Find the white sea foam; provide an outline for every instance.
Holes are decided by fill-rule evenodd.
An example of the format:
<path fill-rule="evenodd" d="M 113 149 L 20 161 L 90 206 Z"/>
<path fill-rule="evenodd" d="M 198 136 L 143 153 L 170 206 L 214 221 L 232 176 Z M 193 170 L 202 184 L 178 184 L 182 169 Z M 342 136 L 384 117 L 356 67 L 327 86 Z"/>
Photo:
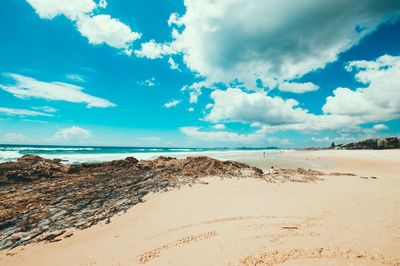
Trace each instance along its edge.
<path fill-rule="evenodd" d="M 170 157 L 183 158 L 190 156 L 209 156 L 216 159 L 225 160 L 232 160 L 242 158 L 261 158 L 264 151 L 271 155 L 278 152 L 274 150 L 237 150 L 221 151 L 215 150 L 213 151 L 203 151 L 181 152 L 155 152 L 133 153 L 109 153 L 87 154 L 77 154 L 79 153 L 71 154 L 45 154 L 40 156 L 50 159 L 62 159 L 65 163 L 69 164 L 73 164 L 87 162 L 102 162 L 107 161 L 124 159 L 127 157 L 134 157 L 140 160 L 149 160 L 157 158 L 161 156 L 166 156 Z"/>
<path fill-rule="evenodd" d="M 197 149 L 196 150 L 190 149 L 170 149 L 170 152 L 167 152 L 162 149 L 152 149 L 154 152 L 144 152 L 150 150 L 148 149 L 141 149 L 142 152 L 122 153 L 79 153 L 79 151 L 85 151 L 88 149 L 96 150 L 93 148 L 65 148 L 58 153 L 47 154 L 38 152 L 34 152 L 43 158 L 52 159 L 60 159 L 64 161 L 64 163 L 70 164 L 74 164 L 86 162 L 100 162 L 123 159 L 127 157 L 134 157 L 140 160 L 145 160 L 154 159 L 160 156 L 166 156 L 180 158 L 184 158 L 190 156 L 208 156 L 222 160 L 233 160 L 243 158 L 262 158 L 265 151 L 268 156 L 281 151 L 277 150 L 210 150 L 206 151 Z M 13 150 L 0 150 L 0 162 L 10 161 L 14 161 L 25 154 L 19 153 L 19 149 L 26 150 L 25 148 L 17 147 Z M 67 154 L 63 152 L 67 149 L 77 152 Z M 42 148 L 43 151 L 49 151 L 47 149 L 53 150 L 57 148 Z"/>
<path fill-rule="evenodd" d="M 22 155 L 19 152 L 15 151 L 0 151 L 0 162 L 13 161 L 17 160 Z"/>
<path fill-rule="evenodd" d="M 1 150 L 14 151 L 22 151 L 27 150 L 27 151 L 31 150 L 38 151 L 92 151 L 97 149 L 95 148 L 91 148 L 81 147 L 73 148 L 55 147 L 13 147 L 2 147 Z"/>

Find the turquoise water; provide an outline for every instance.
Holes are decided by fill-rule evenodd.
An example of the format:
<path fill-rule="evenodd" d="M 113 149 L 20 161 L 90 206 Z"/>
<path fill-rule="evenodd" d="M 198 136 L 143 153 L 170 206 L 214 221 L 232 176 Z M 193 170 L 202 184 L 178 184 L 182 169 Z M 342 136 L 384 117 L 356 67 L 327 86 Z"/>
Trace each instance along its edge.
<path fill-rule="evenodd" d="M 0 162 L 13 161 L 26 154 L 33 154 L 52 159 L 57 157 L 67 163 L 95 162 L 99 162 L 125 158 L 131 156 L 141 159 L 151 159 L 162 155 L 166 156 L 176 154 L 183 154 L 194 155 L 209 152 L 227 151 L 248 150 L 275 150 L 275 147 L 259 148 L 180 148 L 146 147 L 116 147 L 76 146 L 56 146 L 34 145 L 0 145 Z"/>

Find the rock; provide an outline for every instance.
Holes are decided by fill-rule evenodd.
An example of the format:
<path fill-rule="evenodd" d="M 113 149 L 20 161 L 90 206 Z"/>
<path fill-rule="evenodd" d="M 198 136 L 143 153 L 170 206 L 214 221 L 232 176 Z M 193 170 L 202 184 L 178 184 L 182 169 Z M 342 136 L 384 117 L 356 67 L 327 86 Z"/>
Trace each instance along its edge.
<path fill-rule="evenodd" d="M 369 139 L 355 143 L 346 144 L 341 146 L 342 149 L 351 149 L 349 150 L 358 149 L 395 149 L 400 148 L 400 139 L 396 137 L 392 137 L 390 138 L 370 139 Z"/>
<path fill-rule="evenodd" d="M 160 157 L 154 160 L 138 160 L 132 157 L 122 160 L 100 163 L 87 163 L 69 166 L 62 164 L 60 160 L 50 160 L 32 155 L 25 155 L 16 162 L 0 164 L 0 249 L 4 249 L 41 241 L 58 241 L 65 230 L 69 228 L 83 229 L 104 221 L 108 222 L 114 215 L 124 212 L 136 204 L 143 202 L 143 197 L 149 193 L 197 183 L 204 183 L 201 178 L 208 176 L 251 178 L 259 178 L 268 182 L 314 182 L 320 179 L 321 172 L 302 169 L 292 170 L 280 168 L 274 176 L 265 175 L 262 170 L 234 161 L 221 161 L 203 156 L 198 156 L 179 159 L 168 157 Z"/>
<path fill-rule="evenodd" d="M 69 166 L 63 164 L 58 160 L 52 160 L 44 159 L 38 156 L 32 155 L 24 155 L 15 162 L 11 162 L 5 163 L 0 164 L 0 185 L 6 183 L 11 183 L 28 182 L 45 178 L 52 178 L 65 177 L 69 169 Z"/>

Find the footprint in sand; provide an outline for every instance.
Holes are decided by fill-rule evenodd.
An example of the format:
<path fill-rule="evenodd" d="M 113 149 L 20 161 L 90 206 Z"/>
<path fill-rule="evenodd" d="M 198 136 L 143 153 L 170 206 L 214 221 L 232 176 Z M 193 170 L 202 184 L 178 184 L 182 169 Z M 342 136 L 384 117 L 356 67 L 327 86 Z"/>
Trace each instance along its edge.
<path fill-rule="evenodd" d="M 270 228 L 278 229 L 277 233 L 265 235 L 257 235 L 252 237 L 248 237 L 241 240 L 247 240 L 261 238 L 268 238 L 270 242 L 276 242 L 287 237 L 299 237 L 304 236 L 315 237 L 320 236 L 318 232 L 307 231 L 307 229 L 320 225 L 313 222 L 322 218 L 320 217 L 309 217 L 287 216 L 278 217 L 267 215 L 261 215 L 259 216 L 239 216 L 222 218 L 204 221 L 173 228 L 153 236 L 147 239 L 155 238 L 159 236 L 184 230 L 190 228 L 203 225 L 211 225 L 238 222 L 246 222 L 254 220 L 274 220 L 274 223 L 264 223 L 241 225 L 239 224 L 236 228 L 243 231 L 254 230 L 272 229 Z M 219 234 L 214 230 L 200 234 L 192 235 L 170 242 L 151 250 L 141 254 L 137 257 L 140 263 L 146 263 L 155 258 L 160 257 L 161 253 L 174 247 L 187 245 L 195 241 L 199 241 L 211 238 L 216 236 Z M 278 221 L 283 220 L 282 223 Z"/>
<path fill-rule="evenodd" d="M 293 219 L 297 220 L 306 219 L 318 219 L 318 217 L 312 217 L 290 216 L 281 216 L 283 217 L 268 215 L 261 215 L 257 216 L 239 216 L 220 218 L 200 222 L 186 225 L 174 228 L 172 228 L 158 234 L 151 236 L 146 239 L 151 239 L 155 238 L 168 234 L 183 230 L 198 226 L 205 225 L 218 224 L 222 224 L 232 222 L 238 222 L 252 220 L 260 220 L 267 219 L 265 220 L 278 219 Z"/>
<path fill-rule="evenodd" d="M 146 263 L 155 258 L 159 257 L 162 251 L 165 251 L 178 246 L 187 245 L 195 241 L 199 241 L 211 238 L 217 236 L 217 233 L 214 231 L 209 231 L 211 232 L 206 232 L 201 234 L 188 236 L 169 243 L 163 245 L 147 252 L 143 253 L 139 255 L 138 259 L 140 263 Z"/>
<path fill-rule="evenodd" d="M 258 255 L 254 255 L 248 256 L 241 260 L 240 260 L 239 264 L 244 266 L 257 265 L 275 265 L 297 260 L 312 259 L 343 259 L 359 261 L 368 261 L 374 264 L 389 265 L 400 265 L 400 258 L 386 257 L 380 254 L 376 255 L 369 254 L 367 251 L 361 250 L 346 249 L 323 247 L 317 247 L 319 248 L 307 249 L 297 248 L 285 250 L 277 250 L 265 252 Z"/>
<path fill-rule="evenodd" d="M 323 218 L 319 217 L 307 217 L 302 221 L 295 222 L 291 222 L 287 221 L 288 217 L 285 217 L 284 222 L 280 222 L 265 224 L 255 224 L 241 225 L 237 228 L 247 231 L 251 230 L 254 231 L 266 232 L 263 230 L 278 230 L 277 232 L 265 234 L 259 234 L 248 237 L 243 238 L 242 240 L 260 239 L 264 238 L 268 239 L 271 243 L 275 243 L 285 238 L 298 237 L 319 237 L 320 233 L 315 231 L 311 231 L 311 229 L 314 229 L 322 224 L 315 223 L 316 220 Z M 290 217 L 292 221 L 294 217 Z"/>

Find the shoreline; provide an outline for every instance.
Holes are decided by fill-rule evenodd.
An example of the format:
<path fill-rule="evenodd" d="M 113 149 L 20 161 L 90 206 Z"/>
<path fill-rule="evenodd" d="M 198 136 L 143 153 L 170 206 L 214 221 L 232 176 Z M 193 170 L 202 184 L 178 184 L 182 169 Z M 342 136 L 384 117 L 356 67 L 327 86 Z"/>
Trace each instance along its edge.
<path fill-rule="evenodd" d="M 313 169 L 327 172 L 352 173 L 356 175 L 325 175 L 321 181 L 309 183 L 268 183 L 261 179 L 247 178 L 223 178 L 210 176 L 201 178 L 201 183 L 183 186 L 166 192 L 146 194 L 141 203 L 110 219 L 110 224 L 101 223 L 84 230 L 74 230 L 72 236 L 55 243 L 40 243 L 9 250 L 0 251 L 0 263 L 6 265 L 117 265 L 162 265 L 166 264 L 183 265 L 203 265 L 207 264 L 228 265 L 253 265 L 257 262 L 270 263 L 293 263 L 297 265 L 340 265 L 348 263 L 359 265 L 399 265 L 400 244 L 400 215 L 398 211 L 400 200 L 400 179 L 397 174 L 400 170 L 400 155 L 398 151 L 303 151 L 279 154 L 272 158 L 237 158 L 244 163 L 250 160 L 250 166 L 261 165 L 265 171 L 270 165 L 291 165 L 293 170 L 300 165 L 315 165 Z"/>
<path fill-rule="evenodd" d="M 264 151 L 269 154 L 273 154 L 280 151 L 288 152 L 294 150 L 274 149 L 254 149 L 242 150 L 238 149 L 218 150 L 210 149 L 191 151 L 187 149 L 178 149 L 181 151 L 164 151 L 160 148 L 150 149 L 155 151 L 151 151 L 141 152 L 137 151 L 133 152 L 94 153 L 60 153 L 50 154 L 41 152 L 40 150 L 26 150 L 27 153 L 20 154 L 18 150 L 10 151 L 4 151 L 9 159 L 3 159 L 3 161 L 1 162 L 14 161 L 26 154 L 34 154 L 47 159 L 61 159 L 65 163 L 69 164 L 92 163 L 107 162 L 107 161 L 124 159 L 127 157 L 134 157 L 140 160 L 148 160 L 155 159 L 161 156 L 181 158 L 189 156 L 208 156 L 213 157 L 214 154 L 218 157 L 225 155 L 231 155 L 240 154 L 247 155 L 251 157 L 255 155 L 262 155 Z"/>

